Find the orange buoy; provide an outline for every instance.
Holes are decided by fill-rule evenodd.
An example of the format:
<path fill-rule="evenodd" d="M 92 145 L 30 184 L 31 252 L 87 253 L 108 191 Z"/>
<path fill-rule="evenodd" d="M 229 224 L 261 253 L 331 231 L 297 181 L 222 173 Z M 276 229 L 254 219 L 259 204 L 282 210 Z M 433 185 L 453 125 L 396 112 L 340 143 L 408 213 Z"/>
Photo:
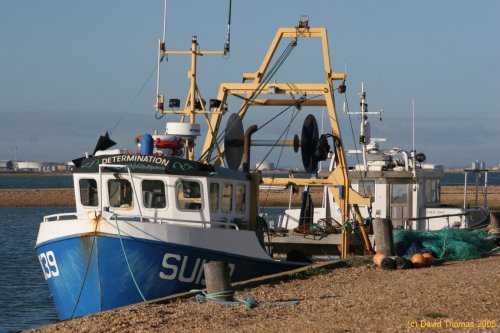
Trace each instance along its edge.
<path fill-rule="evenodd" d="M 377 252 L 373 257 L 372 259 L 375 265 L 380 267 L 382 260 L 386 257 L 383 253 Z"/>
<path fill-rule="evenodd" d="M 424 264 L 427 265 L 431 265 L 434 259 L 433 255 L 430 253 L 426 253 L 428 252 L 424 253 L 423 252 L 422 256 L 424 260 Z"/>
<path fill-rule="evenodd" d="M 423 266 L 425 262 L 424 259 L 423 255 L 419 253 L 415 253 L 412 257 L 412 259 L 411 260 L 413 265 L 417 267 L 419 266 Z"/>

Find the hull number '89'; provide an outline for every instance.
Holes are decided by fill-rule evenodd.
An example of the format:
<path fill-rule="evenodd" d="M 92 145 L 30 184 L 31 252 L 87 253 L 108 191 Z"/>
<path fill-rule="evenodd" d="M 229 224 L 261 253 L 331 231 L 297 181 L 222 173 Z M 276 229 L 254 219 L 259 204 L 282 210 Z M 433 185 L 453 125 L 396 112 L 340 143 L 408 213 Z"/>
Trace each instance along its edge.
<path fill-rule="evenodd" d="M 193 266 L 193 260 L 188 259 L 190 257 L 177 254 L 166 253 L 163 258 L 162 265 L 165 270 L 159 272 L 159 278 L 167 280 L 173 280 L 177 279 L 182 282 L 205 285 L 203 265 L 207 260 L 199 258 L 196 258 Z M 235 266 L 235 265 L 229 262 L 230 274 L 232 276 Z"/>
<path fill-rule="evenodd" d="M 59 276 L 59 271 L 56 259 L 54 254 L 53 251 L 46 251 L 48 252 L 43 252 L 38 255 L 38 258 L 44 274 L 45 280 L 49 279 L 53 277 Z"/>

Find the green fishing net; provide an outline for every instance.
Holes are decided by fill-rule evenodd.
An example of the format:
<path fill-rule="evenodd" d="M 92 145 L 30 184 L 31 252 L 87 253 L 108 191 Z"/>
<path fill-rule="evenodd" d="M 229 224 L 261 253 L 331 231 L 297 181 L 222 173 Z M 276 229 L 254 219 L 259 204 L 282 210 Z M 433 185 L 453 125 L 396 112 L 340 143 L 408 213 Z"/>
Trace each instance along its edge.
<path fill-rule="evenodd" d="M 431 251 L 434 256 L 439 259 L 452 260 L 462 260 L 479 258 L 489 253 L 496 248 L 495 237 L 483 231 L 475 231 L 464 229 L 450 228 L 447 228 L 437 231 L 394 230 L 394 242 L 396 249 L 397 255 L 409 255 L 413 252 L 420 252 Z"/>

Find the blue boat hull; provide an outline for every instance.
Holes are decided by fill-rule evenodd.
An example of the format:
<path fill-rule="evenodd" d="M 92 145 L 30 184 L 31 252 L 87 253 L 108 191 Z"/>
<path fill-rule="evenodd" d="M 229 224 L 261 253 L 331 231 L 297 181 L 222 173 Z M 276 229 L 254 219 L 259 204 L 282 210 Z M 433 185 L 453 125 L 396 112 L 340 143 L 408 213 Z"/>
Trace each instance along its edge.
<path fill-rule="evenodd" d="M 231 269 L 231 280 L 235 282 L 294 269 L 300 267 L 300 264 L 279 262 L 248 257 L 177 244 L 134 238 L 117 237 L 113 235 L 97 234 L 66 238 L 43 243 L 36 247 L 36 251 L 60 318 L 64 320 L 112 309 L 123 306 L 205 287 L 203 269 L 203 263 L 207 261 L 226 261 Z"/>

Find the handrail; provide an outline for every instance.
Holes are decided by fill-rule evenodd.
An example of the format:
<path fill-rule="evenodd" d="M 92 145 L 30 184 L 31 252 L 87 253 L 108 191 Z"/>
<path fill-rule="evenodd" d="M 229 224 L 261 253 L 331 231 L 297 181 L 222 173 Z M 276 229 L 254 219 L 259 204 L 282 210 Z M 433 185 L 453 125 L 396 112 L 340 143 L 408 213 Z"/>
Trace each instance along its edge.
<path fill-rule="evenodd" d="M 160 224 L 164 223 L 171 224 L 182 224 L 189 223 L 198 224 L 202 224 L 205 229 L 209 225 L 214 225 L 234 227 L 236 230 L 240 230 L 237 224 L 233 222 L 221 221 L 205 221 L 189 220 L 181 219 L 175 218 L 177 219 L 170 218 L 149 216 L 139 215 L 118 215 L 116 217 L 126 221 L 127 220 L 138 219 L 142 222 L 156 223 Z"/>
<path fill-rule="evenodd" d="M 49 222 L 58 221 L 62 220 L 59 218 L 64 217 L 71 216 L 75 216 L 78 218 L 79 216 L 83 216 L 88 217 L 87 213 L 84 213 L 72 212 L 70 213 L 65 213 L 55 214 L 44 216 L 43 221 L 44 222 Z M 54 218 L 56 218 L 56 220 L 50 220 Z"/>
<path fill-rule="evenodd" d="M 409 218 L 401 219 L 400 220 L 412 221 L 425 220 L 437 218 L 449 217 L 460 216 L 470 215 L 472 213 L 468 212 L 463 212 L 465 213 L 452 214 L 438 215 L 426 217 L 413 218 Z"/>
<path fill-rule="evenodd" d="M 240 231 L 239 226 L 235 222 L 219 220 L 220 221 L 203 221 L 189 220 L 166 218 L 161 218 L 153 216 L 135 215 L 117 215 L 121 220 L 135 222 L 132 220 L 136 219 L 140 222 L 145 222 L 163 224 L 161 223 L 176 224 L 187 224 L 185 223 L 201 224 L 205 229 L 209 225 L 230 227 Z M 66 213 L 56 214 L 45 216 L 43 222 L 55 222 L 63 220 L 62 217 L 66 217 L 73 216 L 80 220 L 81 216 L 88 220 L 88 212 L 82 213 L 72 212 L 74 213 Z"/>
<path fill-rule="evenodd" d="M 431 221 L 429 220 L 440 218 L 446 218 L 447 226 L 450 227 L 450 220 L 449 222 L 450 217 L 460 217 L 460 223 L 462 223 L 464 217 L 471 214 L 470 212 L 462 212 L 464 213 L 438 215 L 425 217 L 411 218 L 393 219 L 395 220 L 399 220 L 403 221 L 403 225 L 404 229 L 409 229 L 410 223 L 410 222 L 415 221 L 419 221 L 424 220 L 426 223 L 426 230 L 429 230 Z"/>

